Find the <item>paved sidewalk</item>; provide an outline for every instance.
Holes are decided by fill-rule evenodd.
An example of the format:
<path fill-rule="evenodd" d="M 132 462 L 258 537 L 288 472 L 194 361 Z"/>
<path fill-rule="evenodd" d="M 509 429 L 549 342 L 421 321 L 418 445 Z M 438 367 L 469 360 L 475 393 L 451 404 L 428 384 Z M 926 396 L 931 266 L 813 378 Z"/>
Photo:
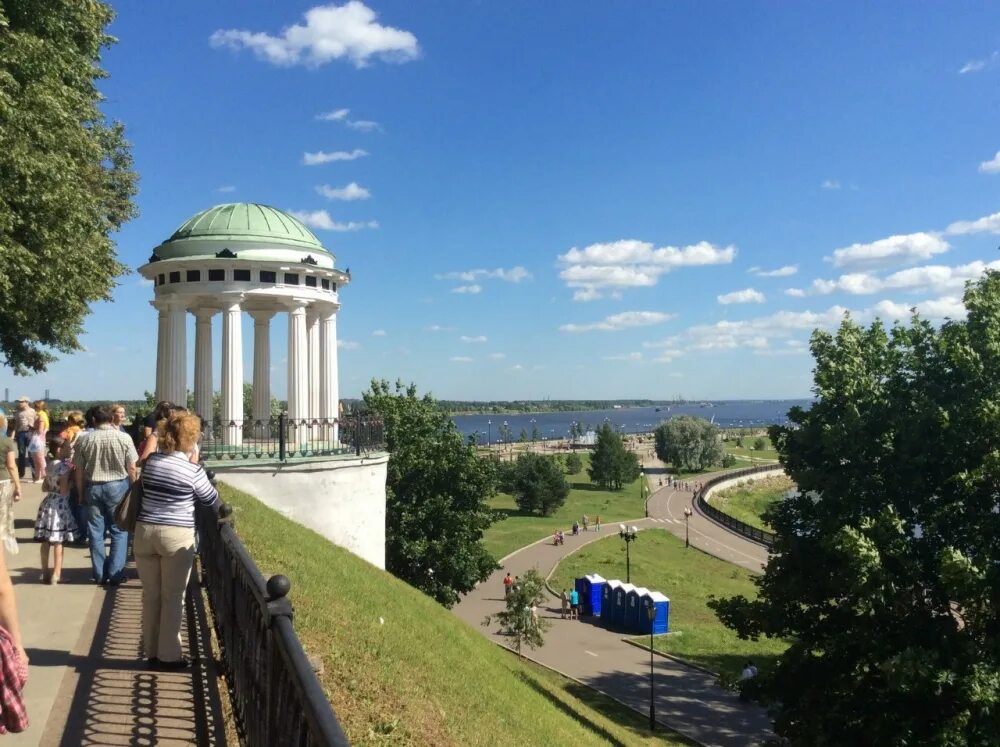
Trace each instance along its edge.
<path fill-rule="evenodd" d="M 542 615 L 552 619 L 552 628 L 547 632 L 545 646 L 529 653 L 539 663 L 569 675 L 628 704 L 641 712 L 648 712 L 649 653 L 622 641 L 622 634 L 610 631 L 588 620 L 574 621 L 559 619 L 559 601 L 548 598 Z M 655 657 L 657 720 L 704 745 L 727 747 L 743 747 L 760 743 L 769 732 L 770 724 L 765 712 L 757 706 L 740 702 L 735 695 L 716 686 L 712 675 L 663 657 Z M 583 545 L 615 534 L 609 525 L 603 531 L 582 533 L 578 536 L 566 535 L 565 546 L 555 547 L 549 540 L 526 547 L 506 558 L 501 569 L 463 598 L 454 610 L 459 617 L 501 645 L 507 645 L 506 639 L 499 635 L 495 624 L 488 629 L 481 625 L 485 616 L 501 610 L 504 606 L 502 579 L 506 571 L 519 576 L 533 567 L 546 577 L 561 559 Z M 647 519 L 628 522 L 644 529 L 669 527 L 665 524 Z"/>
<path fill-rule="evenodd" d="M 154 673 L 147 670 L 140 658 L 141 587 L 132 568 L 127 584 L 106 590 L 92 583 L 89 553 L 85 548 L 65 547 L 63 583 L 53 586 L 41 584 L 39 545 L 32 540 L 35 515 L 42 496 L 39 486 L 28 482 L 23 485 L 24 496 L 14 509 L 20 552 L 6 558 L 14 582 L 23 640 L 30 659 L 29 678 L 25 695 L 31 726 L 24 733 L 2 737 L 4 745 L 62 747 L 121 745 L 225 745 L 213 674 L 198 667 L 184 673 Z M 196 631 L 195 641 L 204 640 L 203 611 L 189 603 L 188 632 Z"/>

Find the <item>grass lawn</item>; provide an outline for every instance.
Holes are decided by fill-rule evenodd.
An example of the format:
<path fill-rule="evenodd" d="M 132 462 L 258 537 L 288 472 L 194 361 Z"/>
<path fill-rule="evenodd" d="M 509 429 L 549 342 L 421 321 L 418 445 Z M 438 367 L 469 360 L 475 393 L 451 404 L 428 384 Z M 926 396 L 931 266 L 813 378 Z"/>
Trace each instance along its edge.
<path fill-rule="evenodd" d="M 740 640 L 735 633 L 722 625 L 706 603 L 714 597 L 725 597 L 741 594 L 753 599 L 757 593 L 749 572 L 692 548 L 685 549 L 683 541 L 663 529 L 642 530 L 631 548 L 631 579 L 633 583 L 663 593 L 670 598 L 670 634 L 656 637 L 653 642 L 657 649 L 685 659 L 722 675 L 726 679 L 738 677 L 747 659 L 751 659 L 763 671 L 770 669 L 775 659 L 786 647 L 785 642 L 766 639 L 758 641 Z M 565 559 L 558 567 L 550 582 L 553 588 L 569 588 L 574 578 L 597 572 L 607 579 L 625 579 L 625 546 L 617 536 L 588 545 Z M 648 636 L 635 639 L 648 644 Z"/>
<path fill-rule="evenodd" d="M 756 441 L 758 437 L 743 437 L 743 447 L 738 447 L 736 439 L 732 438 L 722 443 L 727 453 L 754 459 L 777 461 L 778 455 L 768 437 L 762 437 L 765 443 L 765 448 L 761 450 L 757 450 L 750 448 Z"/>
<path fill-rule="evenodd" d="M 628 519 L 642 518 L 645 514 L 645 492 L 640 496 L 641 477 L 619 491 L 606 491 L 591 484 L 586 473 L 589 462 L 589 455 L 581 454 L 584 466 L 580 474 L 567 476 L 571 489 L 566 501 L 552 516 L 545 517 L 521 513 L 511 495 L 504 493 L 497 494 L 489 503 L 491 507 L 505 513 L 507 518 L 491 526 L 483 536 L 483 545 L 498 559 L 513 551 L 551 534 L 557 529 L 569 532 L 574 521 L 581 521 L 584 514 L 592 521 L 599 515 L 603 524 L 613 524 Z"/>
<path fill-rule="evenodd" d="M 782 498 L 787 491 L 795 487 L 795 483 L 785 475 L 761 478 L 744 484 L 714 492 L 711 498 L 711 505 L 741 521 L 756 527 L 770 531 L 771 527 L 761 518 L 766 509 Z"/>
<path fill-rule="evenodd" d="M 291 578 L 295 628 L 308 653 L 322 657 L 323 669 L 320 679 L 349 738 L 353 745 L 607 745 L 689 745 L 683 738 L 668 732 L 647 733 L 645 717 L 564 677 L 517 659 L 423 594 L 228 486 L 219 486 L 224 500 L 234 506 L 235 527 L 265 576 L 280 572 Z"/>

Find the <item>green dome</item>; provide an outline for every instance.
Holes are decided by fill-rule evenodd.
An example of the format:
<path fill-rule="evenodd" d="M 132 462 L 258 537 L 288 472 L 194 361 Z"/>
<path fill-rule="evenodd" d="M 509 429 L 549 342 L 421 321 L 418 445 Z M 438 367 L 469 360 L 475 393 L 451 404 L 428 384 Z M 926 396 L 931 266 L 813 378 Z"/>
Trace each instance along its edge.
<path fill-rule="evenodd" d="M 170 238 L 161 245 L 161 249 L 168 249 L 173 242 L 205 241 L 222 242 L 228 245 L 238 243 L 279 244 L 326 252 L 319 239 L 300 221 L 287 213 L 269 206 L 255 203 L 228 203 L 212 207 L 193 216 L 177 229 Z"/>

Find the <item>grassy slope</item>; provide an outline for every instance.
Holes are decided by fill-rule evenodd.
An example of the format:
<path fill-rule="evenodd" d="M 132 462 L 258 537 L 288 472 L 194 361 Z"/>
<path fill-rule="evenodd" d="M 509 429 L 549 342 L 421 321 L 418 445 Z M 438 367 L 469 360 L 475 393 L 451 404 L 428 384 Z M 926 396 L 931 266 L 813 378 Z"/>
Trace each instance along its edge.
<path fill-rule="evenodd" d="M 670 635 L 656 637 L 654 644 L 657 649 L 683 658 L 727 677 L 738 676 L 746 660 L 751 658 L 763 671 L 772 666 L 774 659 L 786 646 L 783 642 L 765 639 L 757 642 L 741 640 L 730 630 L 722 625 L 706 604 L 713 596 L 722 597 L 742 594 L 752 599 L 757 593 L 749 572 L 691 548 L 686 549 L 682 540 L 663 530 L 644 530 L 631 546 L 631 579 L 634 584 L 665 593 L 670 599 Z M 589 573 L 598 573 L 608 579 L 623 579 L 625 575 L 624 545 L 616 536 L 589 545 L 565 559 L 557 569 L 552 579 L 553 588 L 569 587 L 573 579 Z"/>
<path fill-rule="evenodd" d="M 239 492 L 222 485 L 223 499 L 234 506 L 237 530 L 265 575 L 281 572 L 291 577 L 296 629 L 308 652 L 323 657 L 322 681 L 352 744 L 475 745 L 509 745 L 686 744 L 679 737 L 660 732 L 653 738 L 644 732 L 644 717 L 555 673 L 517 660 L 424 595 Z"/>
<path fill-rule="evenodd" d="M 767 530 L 772 530 L 762 518 L 763 513 L 796 484 L 785 475 L 761 479 L 713 493 L 711 500 L 713 506 L 737 519 L 753 526 Z"/>
<path fill-rule="evenodd" d="M 736 455 L 757 460 L 778 461 L 778 455 L 769 438 L 764 437 L 765 445 L 765 449 L 761 450 L 755 450 L 750 447 L 756 442 L 756 437 L 743 437 L 744 446 L 739 448 L 736 444 L 736 439 L 732 438 L 724 442 L 724 447 L 727 452 Z"/>
<path fill-rule="evenodd" d="M 592 522 L 599 514 L 603 524 L 610 524 L 625 520 L 643 517 L 646 492 L 640 497 L 641 478 L 628 485 L 620 491 L 604 491 L 591 484 L 586 473 L 589 462 L 589 455 L 581 454 L 584 466 L 580 474 L 567 476 L 571 489 L 565 504 L 551 516 L 546 517 L 530 514 L 521 514 L 512 496 L 504 493 L 499 494 L 490 501 L 490 506 L 507 514 L 507 518 L 493 525 L 485 534 L 483 540 L 484 546 L 498 559 L 513 551 L 551 534 L 557 529 L 569 532 L 574 520 L 580 522 L 585 514 Z"/>

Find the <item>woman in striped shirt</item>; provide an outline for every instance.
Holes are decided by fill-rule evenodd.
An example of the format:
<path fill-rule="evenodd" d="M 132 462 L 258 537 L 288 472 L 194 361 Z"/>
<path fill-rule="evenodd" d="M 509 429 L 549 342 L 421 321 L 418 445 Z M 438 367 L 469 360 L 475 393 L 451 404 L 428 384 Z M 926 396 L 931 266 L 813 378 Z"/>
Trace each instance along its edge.
<path fill-rule="evenodd" d="M 138 573 L 143 586 L 142 628 L 145 652 L 151 668 L 176 669 L 187 667 L 188 662 L 182 655 L 180 631 L 183 617 L 184 594 L 195 553 L 194 522 L 195 501 L 210 506 L 218 501 L 218 493 L 201 466 L 190 462 L 188 458 L 200 435 L 200 419 L 195 415 L 180 411 L 159 424 L 159 452 L 150 455 L 142 470 L 143 499 L 138 513 L 134 541 L 134 551 Z"/>

